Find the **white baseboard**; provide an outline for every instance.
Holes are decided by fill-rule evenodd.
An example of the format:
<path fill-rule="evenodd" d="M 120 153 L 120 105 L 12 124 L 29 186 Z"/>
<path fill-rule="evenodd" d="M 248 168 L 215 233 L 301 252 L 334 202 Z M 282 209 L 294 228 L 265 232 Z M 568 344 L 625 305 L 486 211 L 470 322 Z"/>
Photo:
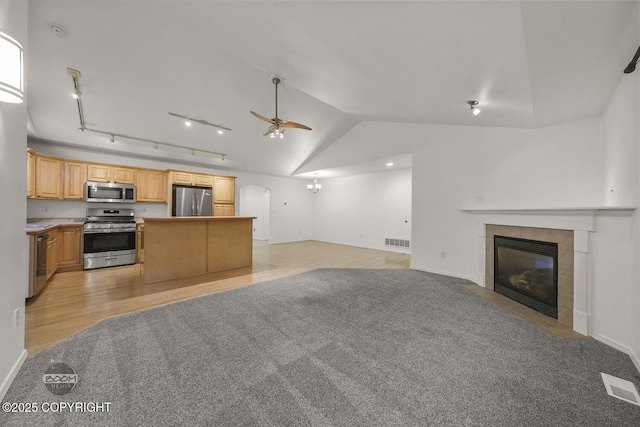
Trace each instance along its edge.
<path fill-rule="evenodd" d="M 592 334 L 593 338 L 605 344 L 618 350 L 623 352 L 629 356 L 637 369 L 640 373 L 640 359 L 636 353 L 630 348 L 614 340 L 612 340 L 604 336 L 597 334 Z"/>
<path fill-rule="evenodd" d="M 419 267 L 411 266 L 412 269 L 429 273 L 437 274 L 461 279 L 470 281 L 481 286 L 478 282 L 477 278 L 473 278 L 469 276 L 460 275 L 447 272 L 428 269 L 424 269 Z"/>
<path fill-rule="evenodd" d="M 14 364 L 12 368 L 7 376 L 3 381 L 0 390 L 0 401 L 3 401 L 6 394 L 10 386 L 17 375 L 28 355 L 27 351 L 28 350 L 24 349 Z"/>

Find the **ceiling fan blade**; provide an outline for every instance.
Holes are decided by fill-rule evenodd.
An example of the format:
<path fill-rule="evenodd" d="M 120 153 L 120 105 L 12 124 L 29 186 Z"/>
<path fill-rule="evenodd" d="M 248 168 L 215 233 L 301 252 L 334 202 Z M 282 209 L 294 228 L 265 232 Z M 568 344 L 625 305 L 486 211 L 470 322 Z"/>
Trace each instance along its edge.
<path fill-rule="evenodd" d="M 297 128 L 307 130 L 313 130 L 309 127 L 295 122 L 285 121 L 281 121 L 280 123 L 281 127 L 288 128 Z"/>
<path fill-rule="evenodd" d="M 269 119 L 253 111 L 251 111 L 249 112 L 257 118 L 266 122 L 271 123 L 275 123 L 273 119 Z"/>
<path fill-rule="evenodd" d="M 275 132 L 276 127 L 274 126 L 270 126 L 267 131 L 267 132 L 263 134 L 263 136 L 267 136 L 273 133 L 274 132 Z"/>

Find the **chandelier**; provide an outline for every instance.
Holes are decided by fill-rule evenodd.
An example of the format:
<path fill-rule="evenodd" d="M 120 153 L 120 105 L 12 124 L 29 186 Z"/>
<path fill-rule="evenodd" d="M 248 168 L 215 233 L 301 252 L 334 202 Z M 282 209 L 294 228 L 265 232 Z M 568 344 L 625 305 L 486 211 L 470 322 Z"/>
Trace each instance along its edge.
<path fill-rule="evenodd" d="M 311 192 L 315 194 L 319 191 L 320 191 L 322 186 L 320 186 L 322 185 L 317 183 L 317 179 L 314 179 L 314 184 L 309 184 L 307 185 L 307 189 Z"/>

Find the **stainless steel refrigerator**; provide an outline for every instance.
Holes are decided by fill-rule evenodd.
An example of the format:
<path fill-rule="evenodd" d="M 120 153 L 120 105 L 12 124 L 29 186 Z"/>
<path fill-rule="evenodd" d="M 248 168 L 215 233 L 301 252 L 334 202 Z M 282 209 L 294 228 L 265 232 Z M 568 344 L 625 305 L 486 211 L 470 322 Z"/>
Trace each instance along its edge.
<path fill-rule="evenodd" d="M 212 194 L 213 192 L 211 187 L 186 186 L 174 185 L 172 193 L 172 216 L 212 216 Z"/>

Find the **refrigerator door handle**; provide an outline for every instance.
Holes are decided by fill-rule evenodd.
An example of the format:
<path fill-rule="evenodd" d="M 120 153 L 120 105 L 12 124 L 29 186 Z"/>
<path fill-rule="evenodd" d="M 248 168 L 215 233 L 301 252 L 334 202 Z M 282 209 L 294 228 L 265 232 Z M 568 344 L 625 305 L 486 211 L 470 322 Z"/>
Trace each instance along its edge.
<path fill-rule="evenodd" d="M 200 216 L 200 198 L 197 194 L 196 197 L 196 210 L 195 214 L 196 216 Z"/>

